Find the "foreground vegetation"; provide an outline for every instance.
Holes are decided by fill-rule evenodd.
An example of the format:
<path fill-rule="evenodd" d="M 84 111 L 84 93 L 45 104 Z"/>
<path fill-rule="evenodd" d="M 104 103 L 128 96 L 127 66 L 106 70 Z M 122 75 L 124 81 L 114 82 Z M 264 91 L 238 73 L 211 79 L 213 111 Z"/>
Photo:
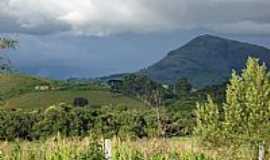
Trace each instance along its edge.
<path fill-rule="evenodd" d="M 232 146 L 239 149 L 242 146 L 247 146 L 250 148 L 264 148 L 264 146 L 268 147 L 270 143 L 270 73 L 267 69 L 265 64 L 260 65 L 259 59 L 248 58 L 246 69 L 244 69 L 240 75 L 233 71 L 232 77 L 226 91 L 226 101 L 221 105 L 214 102 L 211 97 L 208 98 L 208 102 L 203 104 L 198 104 L 198 107 L 196 111 L 197 123 L 194 134 L 199 136 L 199 139 L 202 144 L 212 147 L 227 146 Z"/>
<path fill-rule="evenodd" d="M 256 155 L 257 151 L 246 146 L 242 146 L 241 148 L 227 147 L 221 147 L 213 149 L 203 147 L 193 138 L 177 138 L 165 139 L 161 138 L 139 139 L 138 140 L 113 138 L 112 141 L 112 159 L 115 160 L 250 160 L 257 159 Z M 59 136 L 51 138 L 44 141 L 36 141 L 32 142 L 26 141 L 4 142 L 0 142 L 0 151 L 1 149 L 0 158 L 7 160 L 79 160 L 104 160 L 104 142 L 102 139 L 98 140 L 94 138 L 62 138 Z"/>
<path fill-rule="evenodd" d="M 115 137 L 112 141 L 112 159 L 115 160 L 223 160 L 228 159 L 234 153 L 233 151 L 237 152 L 236 156 L 238 160 L 250 160 L 254 159 L 254 151 L 243 148 L 237 150 L 233 150 L 230 148 L 218 148 L 214 150 L 200 146 L 193 138 L 182 138 L 164 139 L 158 138 L 134 140 L 128 139 L 121 140 Z M 12 160 L 18 159 L 25 160 L 104 160 L 104 155 L 103 140 L 96 140 L 92 138 L 62 138 L 59 136 L 42 141 L 28 142 L 27 141 L 5 142 L 0 143 L 0 150 L 2 151 L 0 155 L 3 159 Z"/>

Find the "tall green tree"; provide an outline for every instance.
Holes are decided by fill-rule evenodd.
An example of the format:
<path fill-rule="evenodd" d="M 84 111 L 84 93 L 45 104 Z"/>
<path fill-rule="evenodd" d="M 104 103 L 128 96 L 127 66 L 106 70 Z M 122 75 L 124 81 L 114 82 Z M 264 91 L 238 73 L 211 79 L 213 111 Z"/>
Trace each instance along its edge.
<path fill-rule="evenodd" d="M 226 141 L 222 137 L 225 137 L 227 142 L 229 141 L 233 143 L 252 142 L 252 143 L 257 142 L 257 143 L 266 142 L 270 140 L 268 135 L 270 134 L 270 75 L 265 64 L 260 64 L 258 59 L 250 58 L 247 61 L 246 67 L 239 76 L 235 71 L 234 71 L 226 92 L 226 102 L 221 106 L 219 106 L 213 102 L 210 97 L 206 104 L 199 104 L 196 111 L 197 119 L 197 125 L 194 132 L 208 142 L 221 142 L 217 140 Z M 208 136 L 208 139 L 204 138 Z"/>
<path fill-rule="evenodd" d="M 224 105 L 225 114 L 224 121 L 224 126 L 229 134 L 239 134 L 244 136 L 253 140 L 263 140 L 270 133 L 268 129 L 270 125 L 270 75 L 265 64 L 260 65 L 258 59 L 248 58 L 247 65 L 240 76 L 234 72 L 226 93 L 226 102 Z"/>
<path fill-rule="evenodd" d="M 220 129 L 220 120 L 219 122 L 220 115 L 217 104 L 215 104 L 210 96 L 208 98 L 208 102 L 205 104 L 197 104 L 197 109 L 195 113 L 196 117 L 196 121 L 197 125 L 194 131 L 196 135 L 199 135 L 202 142 L 206 142 L 211 144 L 216 143 L 217 137 L 218 139 L 217 135 L 219 135 Z"/>

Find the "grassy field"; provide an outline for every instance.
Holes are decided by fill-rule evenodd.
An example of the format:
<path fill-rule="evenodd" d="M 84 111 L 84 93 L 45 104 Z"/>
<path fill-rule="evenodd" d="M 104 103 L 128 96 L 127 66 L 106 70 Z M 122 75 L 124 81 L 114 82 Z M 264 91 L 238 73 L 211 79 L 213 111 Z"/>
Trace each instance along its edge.
<path fill-rule="evenodd" d="M 93 91 L 89 90 L 90 91 L 80 91 L 68 90 L 66 91 L 58 91 L 40 92 L 28 93 L 18 96 L 6 100 L 3 106 L 5 108 L 15 108 L 30 109 L 46 108 L 52 105 L 64 102 L 68 104 L 72 104 L 74 98 L 77 97 L 84 97 L 88 99 L 90 104 L 95 105 L 110 105 L 110 104 L 114 105 L 121 104 L 133 107 L 140 107 L 144 106 L 142 103 L 134 99 L 124 96 L 119 95 L 119 96 L 114 95 L 108 91 L 96 91 L 98 90 Z"/>

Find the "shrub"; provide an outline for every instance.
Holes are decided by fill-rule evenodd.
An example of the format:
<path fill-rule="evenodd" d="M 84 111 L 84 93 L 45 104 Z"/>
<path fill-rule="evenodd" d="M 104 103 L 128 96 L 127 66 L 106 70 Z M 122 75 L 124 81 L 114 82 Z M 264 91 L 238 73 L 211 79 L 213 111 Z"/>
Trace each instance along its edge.
<path fill-rule="evenodd" d="M 0 151 L 0 160 L 4 160 L 5 158 L 5 157 L 1 150 Z"/>
<path fill-rule="evenodd" d="M 89 104 L 88 99 L 87 99 L 83 97 L 76 97 L 75 99 L 74 97 L 73 105 L 76 107 L 83 107 L 88 105 Z"/>

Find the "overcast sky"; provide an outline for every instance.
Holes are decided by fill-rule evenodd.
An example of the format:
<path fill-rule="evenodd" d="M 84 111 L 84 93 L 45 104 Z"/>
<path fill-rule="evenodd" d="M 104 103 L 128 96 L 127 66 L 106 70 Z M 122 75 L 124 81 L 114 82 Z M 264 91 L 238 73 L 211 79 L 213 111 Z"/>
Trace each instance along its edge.
<path fill-rule="evenodd" d="M 19 39 L 20 45 L 16 51 L 10 51 L 12 59 L 18 69 L 29 73 L 36 74 L 58 78 L 65 78 L 71 76 L 81 76 L 92 77 L 115 73 L 135 71 L 139 69 L 147 66 L 165 56 L 169 50 L 177 48 L 198 35 L 208 33 L 258 44 L 270 47 L 270 0 L 264 0 L 148 0 L 0 0 L 0 35 L 7 35 L 15 37 Z"/>

